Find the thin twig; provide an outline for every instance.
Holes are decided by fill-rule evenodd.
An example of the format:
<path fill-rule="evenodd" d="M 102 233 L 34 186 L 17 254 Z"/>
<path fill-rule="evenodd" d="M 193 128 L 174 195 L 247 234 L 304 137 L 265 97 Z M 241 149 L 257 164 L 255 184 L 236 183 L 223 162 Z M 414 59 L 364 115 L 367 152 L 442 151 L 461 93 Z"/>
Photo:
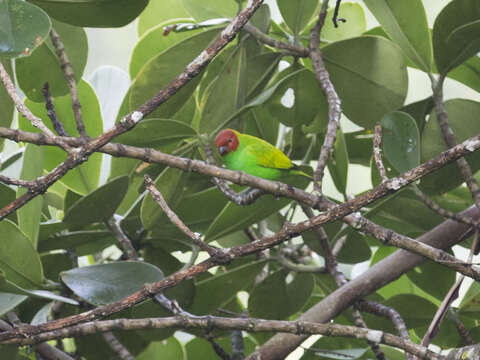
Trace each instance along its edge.
<path fill-rule="evenodd" d="M 206 251 L 210 256 L 215 257 L 219 255 L 220 250 L 210 246 L 208 244 L 201 240 L 200 235 L 191 231 L 174 212 L 170 208 L 160 192 L 155 186 L 155 184 L 151 177 L 148 174 L 144 175 L 146 187 L 150 193 L 152 197 L 160 206 L 171 222 L 186 235 L 191 238 L 194 244 L 204 251 Z"/>
<path fill-rule="evenodd" d="M 30 121 L 33 126 L 39 129 L 44 135 L 52 140 L 52 142 L 66 150 L 70 148 L 62 139 L 58 137 L 45 125 L 41 119 L 33 114 L 30 110 L 22 101 L 17 93 L 14 85 L 8 73 L 0 61 L 0 77 L 5 87 L 8 94 L 13 101 L 17 109 L 23 117 Z"/>
<path fill-rule="evenodd" d="M 327 99 L 328 105 L 328 122 L 327 129 L 318 159 L 317 166 L 314 172 L 314 188 L 318 193 L 322 193 L 322 182 L 327 161 L 335 143 L 337 128 L 338 128 L 341 114 L 341 102 L 331 80 L 322 57 L 322 53 L 319 47 L 321 30 L 323 26 L 327 12 L 328 0 L 323 0 L 322 7 L 316 24 L 310 32 L 309 49 L 309 54 L 315 74 Z"/>
<path fill-rule="evenodd" d="M 120 224 L 114 218 L 107 220 L 106 224 L 110 231 L 114 234 L 124 253 L 129 260 L 138 260 L 138 254 L 131 241 L 121 228 Z"/>
<path fill-rule="evenodd" d="M 382 127 L 380 123 L 377 123 L 375 127 L 375 134 L 373 144 L 373 151 L 375 162 L 381 178 L 383 182 L 388 180 L 388 178 L 382 159 L 381 151 L 382 133 Z"/>
<path fill-rule="evenodd" d="M 215 340 L 213 336 L 209 335 L 208 334 L 205 338 L 212 346 L 212 347 L 217 355 L 223 360 L 231 360 L 230 356 L 226 353 L 226 352 Z"/>
<path fill-rule="evenodd" d="M 474 345 L 475 343 L 470 333 L 466 327 L 460 319 L 458 315 L 455 311 L 451 311 L 452 316 L 455 322 L 457 330 L 463 340 L 465 345 Z"/>
<path fill-rule="evenodd" d="M 269 36 L 261 31 L 249 22 L 243 28 L 244 32 L 245 31 L 256 38 L 263 43 L 272 47 L 279 49 L 286 50 L 299 57 L 308 57 L 309 53 L 307 49 L 301 46 L 285 43 L 274 38 Z"/>
<path fill-rule="evenodd" d="M 122 344 L 120 342 L 111 331 L 109 331 L 102 334 L 105 341 L 109 346 L 113 352 L 117 355 L 119 360 L 135 360 L 135 359 L 130 353 L 126 347 Z"/>
<path fill-rule="evenodd" d="M 72 107 L 76 124 L 77 129 L 81 138 L 87 139 L 88 137 L 82 117 L 81 105 L 79 99 L 77 86 L 72 66 L 70 62 L 66 53 L 64 45 L 59 35 L 52 26 L 50 33 L 50 37 L 55 48 L 56 53 L 60 61 L 61 69 L 63 70 L 69 91 L 72 102 Z"/>
<path fill-rule="evenodd" d="M 232 330 L 231 334 L 232 353 L 231 358 L 233 360 L 243 360 L 245 356 L 245 350 L 243 337 L 242 332 L 241 330 Z"/>
<path fill-rule="evenodd" d="M 336 0 L 336 1 L 333 18 L 332 19 L 335 28 L 339 27 L 338 26 L 338 21 L 345 23 L 347 20 L 343 18 L 338 18 L 340 6 L 342 0 Z"/>
<path fill-rule="evenodd" d="M 25 345 L 61 338 L 83 336 L 100 332 L 119 330 L 130 330 L 170 328 L 197 328 L 209 330 L 215 328 L 229 330 L 243 330 L 251 332 L 280 332 L 296 334 L 323 335 L 334 337 L 340 336 L 374 340 L 380 343 L 401 349 L 411 353 L 421 358 L 436 360 L 445 359 L 442 355 L 438 354 L 412 342 L 382 331 L 330 323 L 324 324 L 312 322 L 268 320 L 242 317 L 238 318 L 225 318 L 212 316 L 192 317 L 176 316 L 178 317 L 170 317 L 139 319 L 119 319 L 90 322 L 68 327 L 54 331 L 49 331 L 30 337 L 23 337 L 2 342 Z"/>
<path fill-rule="evenodd" d="M 3 175 L 0 175 L 0 182 L 1 182 L 8 185 L 13 185 L 27 188 L 31 188 L 35 187 L 36 183 L 35 181 L 31 181 L 18 179 L 13 179 Z"/>
<path fill-rule="evenodd" d="M 59 136 L 69 136 L 69 135 L 65 130 L 62 123 L 59 121 L 55 110 L 54 107 L 51 95 L 49 91 L 49 85 L 47 81 L 42 88 L 42 93 L 45 99 L 45 103 L 48 117 L 49 117 L 56 132 Z"/>
<path fill-rule="evenodd" d="M 283 256 L 279 255 L 274 258 L 271 259 L 274 260 L 278 262 L 287 269 L 297 272 L 322 273 L 326 273 L 327 269 L 323 266 L 308 265 L 295 263 L 289 260 Z"/>

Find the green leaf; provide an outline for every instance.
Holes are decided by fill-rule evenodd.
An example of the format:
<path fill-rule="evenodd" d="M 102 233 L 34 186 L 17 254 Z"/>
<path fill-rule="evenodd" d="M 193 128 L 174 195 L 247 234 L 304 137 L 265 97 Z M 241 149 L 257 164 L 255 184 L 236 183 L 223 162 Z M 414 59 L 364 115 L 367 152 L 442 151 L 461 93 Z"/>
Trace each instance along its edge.
<path fill-rule="evenodd" d="M 26 289 L 34 289 L 40 287 L 43 281 L 43 271 L 39 256 L 33 247 L 31 242 L 20 230 L 16 225 L 8 220 L 4 220 L 0 222 L 0 231 L 5 241 L 0 241 L 0 269 L 5 275 L 6 279 L 14 284 Z"/>
<path fill-rule="evenodd" d="M 97 222 L 104 222 L 111 218 L 122 199 L 128 188 L 129 180 L 127 176 L 123 176 L 114 179 L 87 195 L 83 197 L 69 208 L 64 217 L 63 221 L 71 225 L 82 226 Z"/>
<path fill-rule="evenodd" d="M 178 24 L 178 19 L 162 23 L 148 31 L 136 44 L 131 56 L 129 68 L 129 72 L 132 79 L 138 74 L 141 69 L 150 59 L 159 54 L 183 40 L 191 37 L 203 31 L 203 29 L 197 29 L 189 31 L 185 31 L 177 32 L 173 31 L 166 35 L 165 34 L 165 28 L 166 26 Z"/>
<path fill-rule="evenodd" d="M 0 292 L 0 315 L 3 315 L 13 309 L 24 301 L 28 298 L 27 296 Z"/>
<path fill-rule="evenodd" d="M 200 3 L 195 0 L 182 0 L 181 2 L 186 10 L 195 20 L 199 22 L 204 21 L 209 19 L 224 18 L 233 18 L 236 14 L 238 9 L 238 5 L 234 1 L 230 0 L 204 0 Z"/>
<path fill-rule="evenodd" d="M 145 284 L 159 281 L 163 278 L 163 274 L 160 269 L 148 263 L 128 261 L 96 265 L 77 268 L 64 272 L 61 275 L 63 281 L 75 294 L 93 305 L 99 306 L 109 304 L 120 300 L 142 289 Z"/>
<path fill-rule="evenodd" d="M 285 22 L 293 33 L 296 38 L 301 31 L 308 23 L 311 18 L 316 14 L 315 10 L 316 10 L 318 4 L 318 0 L 299 0 L 295 1 L 287 0 L 277 0 L 277 4 L 281 14 Z"/>
<path fill-rule="evenodd" d="M 228 202 L 227 204 L 211 224 L 205 234 L 206 241 L 212 241 L 226 235 L 245 228 L 266 218 L 272 214 L 278 211 L 290 203 L 291 199 L 277 199 L 271 195 L 264 195 L 251 205 L 245 206 L 238 205 L 232 202 Z M 310 180 L 302 176 L 296 176 L 294 185 L 304 189 Z"/>
<path fill-rule="evenodd" d="M 245 105 L 247 87 L 246 74 L 247 69 L 246 60 L 246 49 L 242 46 L 238 46 L 226 62 L 216 78 L 209 86 L 205 92 L 202 100 L 203 106 L 199 128 L 199 133 L 211 133 L 227 118 L 238 109 Z"/>
<path fill-rule="evenodd" d="M 42 94 L 43 85 L 48 82 L 50 94 L 55 97 L 68 94 L 68 90 L 67 83 L 54 47 L 50 39 L 47 40 L 27 57 L 16 59 L 16 63 L 15 72 L 19 86 L 28 98 L 36 102 L 44 103 L 44 98 Z M 54 20 L 53 26 L 60 36 L 64 45 L 66 53 L 72 66 L 76 82 L 80 81 L 87 61 L 88 47 L 87 39 L 85 31 L 81 28 L 72 26 Z"/>
<path fill-rule="evenodd" d="M 290 274 L 282 269 L 271 274 L 253 288 L 248 299 L 248 306 L 249 314 L 253 317 L 272 319 L 285 319 L 299 310 L 306 302 L 312 293 L 314 285 L 314 279 L 312 274 L 304 273 L 297 273 L 292 281 L 287 282 L 287 276 Z"/>
<path fill-rule="evenodd" d="M 0 13 L 2 17 L 2 28 L 0 31 L 0 57 L 11 57 L 28 56 L 31 52 L 45 41 L 50 31 L 51 26 L 51 22 L 49 17 L 43 10 L 36 6 L 20 0 L 0 0 Z"/>
<path fill-rule="evenodd" d="M 160 353 L 163 359 L 185 359 L 185 356 L 183 348 L 180 342 L 174 337 L 170 337 L 170 338 L 164 341 L 158 341 L 150 343 L 146 350 L 136 357 L 137 360 L 152 360 L 156 358 Z"/>
<path fill-rule="evenodd" d="M 480 110 L 480 103 L 464 99 L 453 99 L 445 102 L 445 106 L 448 116 L 450 125 L 459 143 L 469 138 L 474 134 L 480 133 L 480 123 L 476 115 Z M 429 194 L 439 194 L 450 190 L 460 185 L 464 180 L 455 163 L 445 166 L 434 173 L 426 176 L 421 180 L 421 189 Z M 447 149 L 434 111 L 433 110 L 422 134 L 422 144 L 421 163 L 427 161 Z M 480 152 L 477 151 L 465 157 L 469 163 L 474 173 L 480 168 Z"/>
<path fill-rule="evenodd" d="M 345 138 L 343 132 L 338 128 L 336 136 L 336 140 L 334 144 L 333 151 L 330 155 L 327 162 L 328 170 L 331 175 L 336 188 L 343 194 L 346 194 L 348 171 L 349 161 Z"/>
<path fill-rule="evenodd" d="M 176 19 L 176 21 L 187 20 L 190 16 L 188 12 L 185 9 L 181 1 L 175 0 L 150 0 L 144 11 L 140 14 L 138 22 L 138 35 L 140 36 L 144 35 L 146 31 L 160 24 L 172 19 Z"/>
<path fill-rule="evenodd" d="M 43 196 L 38 196 L 31 200 L 17 211 L 18 225 L 23 232 L 32 242 L 35 249 L 37 245 L 38 234 L 43 201 Z M 23 160 L 23 164 L 20 178 L 26 180 L 34 180 L 43 175 L 44 153 L 44 149 L 32 144 L 27 144 L 24 154 Z M 17 191 L 17 198 L 24 194 L 27 190 L 24 188 L 19 188 Z"/>
<path fill-rule="evenodd" d="M 333 43 L 324 47 L 323 52 L 326 66 L 335 87 L 342 102 L 342 110 L 349 119 L 360 126 L 370 129 L 387 113 L 397 109 L 402 106 L 407 93 L 408 81 L 405 59 L 398 47 L 390 41 L 380 37 L 364 36 Z"/>
<path fill-rule="evenodd" d="M 267 107 L 268 111 L 282 123 L 287 126 L 298 126 L 311 124 L 315 119 L 315 126 L 322 126 L 319 124 L 326 124 L 328 120 L 328 106 L 326 98 L 313 72 L 298 65 L 294 65 L 279 74 L 280 79 L 276 88 L 274 95 L 269 102 Z M 290 92 L 293 99 L 293 104 L 285 105 L 283 98 Z"/>
<path fill-rule="evenodd" d="M 454 272 L 442 265 L 428 260 L 427 262 L 406 273 L 408 277 L 413 283 L 424 291 L 442 301 L 443 299 L 455 282 L 456 277 Z M 440 283 L 431 279 L 443 279 Z"/>
<path fill-rule="evenodd" d="M 182 72 L 185 68 L 217 35 L 219 31 L 218 29 L 212 29 L 190 37 L 178 43 L 152 58 L 144 65 L 133 82 L 129 91 L 126 96 L 128 97 L 128 109 L 132 111 L 156 94 L 165 86 L 173 80 L 178 74 Z M 170 99 L 151 114 L 149 116 L 152 118 L 169 118 L 177 112 L 186 102 L 190 97 L 200 80 L 201 76 L 197 76 L 183 87 Z"/>
<path fill-rule="evenodd" d="M 235 296 L 237 292 L 244 289 L 252 284 L 258 274 L 265 265 L 265 261 L 258 261 L 245 264 L 207 278 L 196 283 L 196 291 L 191 311 L 195 315 L 211 314 L 218 308 L 226 304 Z"/>
<path fill-rule="evenodd" d="M 92 191 L 97 188 L 99 180 L 102 161 L 102 155 L 97 153 L 91 155 L 87 162 L 69 171 L 65 176 L 60 179 L 61 183 L 73 191 L 83 195 Z M 99 104 L 95 94 L 90 85 L 86 81 L 81 81 L 78 86 L 79 98 L 82 108 L 83 120 L 88 134 L 93 137 L 102 134 L 102 119 Z M 66 95 L 58 98 L 54 98 L 53 103 L 59 120 L 60 118 L 66 130 L 71 136 L 78 136 L 74 118 L 70 96 Z M 50 171 L 65 159 L 65 152 L 59 148 L 53 147 L 47 147 L 45 150 L 45 170 Z M 46 111 L 44 104 L 36 103 L 27 99 L 25 103 L 35 115 L 39 116 L 48 127 L 53 130 L 51 123 Z M 29 121 L 22 117 L 19 117 L 19 128 L 26 131 L 39 132 L 39 130 L 31 125 Z"/>
<path fill-rule="evenodd" d="M 0 107 L 2 110 L 0 113 L 0 127 L 10 127 L 13 119 L 15 106 L 13 102 L 7 92 L 4 86 L 0 86 Z M 0 60 L 3 65 L 6 70 L 12 78 L 13 73 L 11 64 L 11 60 Z M 6 163 L 6 159 L 2 159 L 1 169 L 3 170 L 7 167 Z M 0 149 L 2 146 L 5 138 L 0 138 Z M 0 44 L 0 48 L 2 48 L 1 42 Z"/>
<path fill-rule="evenodd" d="M 185 179 L 185 173 L 178 169 L 167 167 L 158 177 L 155 181 L 155 185 L 157 189 L 162 195 L 169 206 L 173 208 L 183 193 L 183 183 Z M 158 203 L 154 200 L 150 194 L 147 194 L 142 201 L 141 210 L 141 217 L 142 223 L 147 229 L 151 229 L 152 227 L 160 225 L 160 220 L 164 215 L 163 211 Z"/>
<path fill-rule="evenodd" d="M 337 257 L 337 259 L 340 263 L 355 264 L 360 262 L 369 260 L 372 254 L 371 250 L 367 243 L 365 236 L 360 233 L 356 231 L 352 231 L 347 235 L 346 242 Z M 315 240 L 318 241 L 318 238 Z"/>
<path fill-rule="evenodd" d="M 332 359 L 336 359 L 343 360 L 348 359 L 352 360 L 360 358 L 367 352 L 368 346 L 364 340 L 348 338 L 330 337 L 323 336 L 310 347 L 316 351 L 306 351 L 300 359 L 305 360 Z"/>
<path fill-rule="evenodd" d="M 60 249 L 70 250 L 74 250 L 78 256 L 82 256 L 92 254 L 98 252 L 111 245 L 116 243 L 115 237 L 108 231 L 91 230 L 89 231 L 79 231 L 63 233 L 53 234 L 50 236 L 44 238 L 40 238 L 38 246 L 38 251 L 42 252 Z"/>
<path fill-rule="evenodd" d="M 187 124 L 176 120 L 166 119 L 146 119 L 141 122 L 132 130 L 117 137 L 115 141 L 123 144 L 141 147 L 145 147 L 158 148 L 169 144 L 176 143 L 183 139 L 190 138 L 196 136 L 196 131 Z"/>
<path fill-rule="evenodd" d="M 321 39 L 333 42 L 362 35 L 366 30 L 366 20 L 364 10 L 360 4 L 351 2 L 340 3 L 339 13 L 341 17 L 347 20 L 348 26 L 342 26 L 342 22 L 338 27 L 334 26 L 332 19 L 333 19 L 334 9 L 330 8 L 327 13 L 323 27 L 321 31 Z M 312 26 L 317 22 L 315 17 L 313 22 L 311 22 Z M 308 32 L 304 31 L 304 34 L 308 36 Z M 307 27 L 308 31 L 311 27 L 311 26 Z"/>
<path fill-rule="evenodd" d="M 456 80 L 468 86 L 478 92 L 480 92 L 480 59 L 477 54 L 450 71 L 448 75 L 449 78 Z"/>
<path fill-rule="evenodd" d="M 371 131 L 355 131 L 357 132 L 348 133 L 344 134 L 345 139 L 350 162 L 350 163 L 363 165 L 366 166 L 370 166 L 370 160 L 372 156 L 373 142 L 373 136 Z"/>
<path fill-rule="evenodd" d="M 421 1 L 415 0 L 396 1 L 394 0 L 364 0 L 366 5 L 380 23 L 387 34 L 395 43 L 399 45 L 407 57 L 411 59 L 422 71 L 429 72 L 432 70 L 432 48 L 426 13 Z"/>
<path fill-rule="evenodd" d="M 467 291 L 460 304 L 459 307 L 461 314 L 468 316 L 474 317 L 476 319 L 480 319 L 480 284 L 474 280 L 470 286 Z"/>
<path fill-rule="evenodd" d="M 136 18 L 148 4 L 148 0 L 83 0 L 79 2 L 75 0 L 28 0 L 42 8 L 51 16 L 63 22 L 71 24 L 78 27 L 120 27 L 126 25 Z"/>
<path fill-rule="evenodd" d="M 445 74 L 477 53 L 480 49 L 480 39 L 478 35 L 480 28 L 480 3 L 475 0 L 454 0 L 445 6 L 436 19 L 433 30 L 433 42 L 434 54 L 437 67 L 440 73 Z"/>
<path fill-rule="evenodd" d="M 405 172 L 419 165 L 420 163 L 420 137 L 418 128 L 416 122 L 409 114 L 399 111 L 395 111 L 384 116 L 381 122 L 382 128 L 382 146 L 385 156 L 396 170 L 401 173 Z"/>

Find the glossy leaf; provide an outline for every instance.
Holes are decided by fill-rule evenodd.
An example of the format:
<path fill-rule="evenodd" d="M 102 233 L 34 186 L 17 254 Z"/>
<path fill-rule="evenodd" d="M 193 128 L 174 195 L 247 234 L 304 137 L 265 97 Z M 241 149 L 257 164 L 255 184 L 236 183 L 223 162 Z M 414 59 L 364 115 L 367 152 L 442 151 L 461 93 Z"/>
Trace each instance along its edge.
<path fill-rule="evenodd" d="M 436 19 L 433 30 L 433 40 L 434 54 L 437 67 L 440 73 L 445 74 L 477 53 L 480 49 L 480 39 L 478 36 L 480 29 L 480 3 L 475 0 L 454 0 L 444 7 Z"/>
<path fill-rule="evenodd" d="M 271 319 L 285 319 L 296 312 L 303 306 L 310 296 L 313 290 L 314 283 L 313 276 L 307 273 L 297 273 L 292 281 L 287 284 L 286 280 L 288 273 L 283 270 L 279 270 L 265 278 L 264 280 L 255 286 L 251 292 L 248 303 L 249 314 L 253 317 Z"/>
<path fill-rule="evenodd" d="M 480 124 L 476 115 L 480 110 L 480 103 L 464 99 L 453 99 L 445 102 L 445 106 L 448 116 L 450 125 L 456 137 L 458 143 L 470 138 L 474 134 L 480 133 Z M 432 174 L 428 175 L 421 180 L 421 186 L 424 191 L 430 194 L 437 194 L 445 192 L 454 188 L 461 184 L 464 180 L 455 163 L 444 167 Z M 434 111 L 433 110 L 426 125 L 422 137 L 422 147 L 421 162 L 424 162 L 439 154 L 447 149 L 442 136 Z M 472 168 L 472 172 L 476 172 L 480 167 L 480 153 L 476 152 L 465 157 Z"/>
<path fill-rule="evenodd" d="M 42 8 L 51 16 L 65 23 L 68 23 L 78 27 L 120 27 L 129 23 L 139 15 L 148 3 L 148 0 L 84 0 L 80 2 L 73 0 L 58 0 L 54 1 L 46 0 L 28 0 Z"/>
<path fill-rule="evenodd" d="M 283 198 L 277 199 L 270 195 L 265 195 L 249 206 L 241 206 L 231 202 L 226 205 L 211 224 L 205 234 L 206 241 L 212 241 L 226 235 L 245 228 L 266 218 L 289 204 L 291 200 Z M 305 188 L 309 181 L 309 179 L 303 177 L 297 176 L 293 184 L 301 188 Z"/>
<path fill-rule="evenodd" d="M 218 30 L 214 29 L 197 34 L 180 42 L 149 60 L 142 68 L 133 82 L 131 87 L 126 96 L 128 96 L 128 109 L 133 110 L 152 97 L 184 70 L 187 64 L 191 62 L 218 34 Z M 179 90 L 175 95 L 151 114 L 150 118 L 169 118 L 179 110 L 189 98 L 195 89 L 201 77 L 197 76 L 186 85 Z"/>
<path fill-rule="evenodd" d="M 97 153 L 90 156 L 87 162 L 69 171 L 65 176 L 60 179 L 60 182 L 68 188 L 80 194 L 86 194 L 96 189 L 98 185 L 102 161 L 102 155 Z M 79 99 L 82 105 L 82 111 L 84 123 L 88 134 L 93 137 L 102 134 L 102 119 L 99 104 L 94 91 L 88 83 L 81 81 L 78 87 L 79 95 Z M 61 97 L 55 98 L 53 102 L 58 118 L 61 119 L 66 131 L 73 136 L 78 136 L 73 113 L 70 96 L 66 95 Z M 45 170 L 50 171 L 65 159 L 65 152 L 55 147 L 47 147 L 45 150 Z M 44 104 L 39 103 L 35 103 L 27 99 L 25 103 L 32 111 L 35 115 L 39 116 L 48 127 L 52 129 L 51 121 L 48 117 Z M 19 127 L 23 130 L 37 132 L 40 130 L 36 129 L 25 118 L 19 117 Z"/>
<path fill-rule="evenodd" d="M 210 133 L 216 129 L 222 122 L 238 109 L 242 107 L 245 103 L 247 94 L 246 93 L 247 89 L 246 74 L 247 69 L 246 64 L 246 52 L 245 47 L 241 46 L 236 48 L 214 81 L 209 86 L 205 92 L 204 99 L 201 101 L 205 104 L 202 111 L 199 129 L 199 133 Z M 220 97 L 224 100 L 219 101 Z"/>
<path fill-rule="evenodd" d="M 336 42 L 322 48 L 327 69 L 342 102 L 342 108 L 346 116 L 357 125 L 370 129 L 387 113 L 401 107 L 406 97 L 408 81 L 405 60 L 399 48 L 390 41 L 383 38 L 371 36 L 365 36 Z M 388 58 L 388 63 L 384 60 Z"/>
<path fill-rule="evenodd" d="M 9 239 L 9 241 L 0 241 L 0 269 L 4 274 L 6 279 L 14 284 L 26 289 L 34 289 L 40 287 L 43 280 L 43 273 L 40 259 L 31 242 L 20 230 L 17 226 L 8 220 L 4 220 L 0 222 L 0 232 L 4 239 Z"/>
<path fill-rule="evenodd" d="M 18 224 L 23 233 L 32 241 L 34 248 L 36 248 L 41 214 L 43 202 L 43 196 L 38 196 L 30 201 L 21 208 L 17 210 Z M 28 180 L 34 180 L 43 175 L 44 155 L 44 149 L 32 144 L 27 144 L 24 154 L 22 170 L 21 175 L 21 179 Z M 17 198 L 24 194 L 27 190 L 24 188 L 19 188 L 17 191 Z"/>
<path fill-rule="evenodd" d="M 197 21 L 204 21 L 209 19 L 224 18 L 233 18 L 236 14 L 238 9 L 238 5 L 232 0 L 204 0 L 200 3 L 195 0 L 181 0 L 182 3 L 186 11 Z"/>
<path fill-rule="evenodd" d="M 92 230 L 94 231 L 78 231 L 63 233 L 51 234 L 53 235 L 39 239 L 38 250 L 42 252 L 59 249 L 74 250 L 77 255 L 80 256 L 92 254 L 98 252 L 111 245 L 116 243 L 116 238 L 108 231 Z"/>
<path fill-rule="evenodd" d="M 414 119 L 407 113 L 397 111 L 385 115 L 381 121 L 382 129 L 382 146 L 385 156 L 393 167 L 400 173 L 405 172 L 420 164 L 420 137 L 418 128 Z"/>
<path fill-rule="evenodd" d="M 110 181 L 89 194 L 83 197 L 69 208 L 64 217 L 63 221 L 71 225 L 82 226 L 97 222 L 104 222 L 111 218 L 126 192 L 128 188 L 129 182 L 128 177 L 124 176 Z"/>
<path fill-rule="evenodd" d="M 196 291 L 191 312 L 196 315 L 211 314 L 218 308 L 226 304 L 235 296 L 237 292 L 252 284 L 258 274 L 265 265 L 264 261 L 249 262 L 245 265 L 239 266 L 216 275 L 196 282 Z M 211 294 L 215 294 L 214 298 Z"/>
<path fill-rule="evenodd" d="M 43 103 L 44 99 L 42 92 L 43 87 L 48 81 L 50 94 L 54 97 L 61 96 L 69 93 L 66 80 L 54 47 L 50 39 L 47 39 L 44 43 L 35 50 L 30 56 L 22 58 L 16 60 L 15 72 L 19 86 L 28 98 L 33 101 Z M 87 60 L 88 48 L 87 38 L 85 31 L 81 28 L 54 21 L 53 26 L 60 36 L 64 45 L 66 52 L 73 69 L 75 79 L 78 83 L 82 76 Z"/>
<path fill-rule="evenodd" d="M 12 310 L 28 298 L 27 296 L 0 292 L 0 315 L 3 315 L 9 311 Z"/>
<path fill-rule="evenodd" d="M 175 143 L 186 138 L 194 137 L 196 133 L 194 129 L 185 123 L 176 120 L 166 119 L 147 119 L 137 124 L 133 130 L 125 133 L 116 138 L 116 141 L 123 144 L 142 147 L 150 147 L 157 148 L 164 145 Z"/>
<path fill-rule="evenodd" d="M 448 73 L 448 77 L 468 86 L 478 92 L 480 92 L 480 58 L 477 54 L 464 62 L 460 65 L 453 69 Z"/>
<path fill-rule="evenodd" d="M 119 262 L 75 268 L 61 274 L 62 280 L 75 294 L 90 303 L 99 306 L 109 304 L 122 299 L 142 289 L 144 284 L 156 282 L 163 278 L 163 274 L 160 269 L 148 263 L 128 261 Z"/>
<path fill-rule="evenodd" d="M 183 193 L 183 182 L 185 178 L 185 173 L 181 170 L 168 167 L 161 173 L 155 181 L 155 185 L 157 189 L 162 195 L 169 206 L 174 207 L 175 203 Z M 158 203 L 154 200 L 150 194 L 147 194 L 142 201 L 141 210 L 141 217 L 142 223 L 147 229 L 151 229 L 152 227 L 160 225 L 160 220 L 164 215 L 163 211 Z"/>
<path fill-rule="evenodd" d="M 139 36 L 143 35 L 150 29 L 171 19 L 183 19 L 188 20 L 190 17 L 189 13 L 186 11 L 181 1 L 177 0 L 150 0 L 144 11 L 140 14 L 138 22 L 138 32 Z"/>
<path fill-rule="evenodd" d="M 0 31 L 0 53 L 1 57 L 12 57 L 28 56 L 36 48 L 43 43 L 48 36 L 51 26 L 51 22 L 49 17 L 43 10 L 36 6 L 20 0 L 0 0 L 0 12 L 2 15 L 2 28 Z M 24 25 L 29 23 L 29 27 Z"/>
<path fill-rule="evenodd" d="M 173 31 L 165 35 L 165 28 L 166 26 L 178 24 L 178 20 L 174 20 L 170 21 L 167 21 L 158 25 L 151 29 L 139 40 L 134 49 L 130 60 L 129 71 L 131 78 L 135 78 L 143 66 L 152 58 L 185 39 L 189 38 L 196 34 L 203 31 L 203 29 L 199 29 L 188 31 L 177 32 Z M 181 1 L 174 1 L 180 5 Z"/>
<path fill-rule="evenodd" d="M 284 0 L 277 0 L 277 4 L 281 14 L 285 22 L 291 30 L 296 37 L 301 31 L 308 23 L 310 19 L 314 16 L 318 4 L 318 0 L 300 0 L 296 1 Z"/>
<path fill-rule="evenodd" d="M 431 71 L 432 59 L 432 48 L 429 30 L 425 10 L 421 1 L 415 0 L 396 1 L 394 0 L 365 0 L 364 2 L 380 23 L 385 31 L 394 42 L 399 45 L 407 57 L 411 59 L 421 69 L 427 72 Z"/>

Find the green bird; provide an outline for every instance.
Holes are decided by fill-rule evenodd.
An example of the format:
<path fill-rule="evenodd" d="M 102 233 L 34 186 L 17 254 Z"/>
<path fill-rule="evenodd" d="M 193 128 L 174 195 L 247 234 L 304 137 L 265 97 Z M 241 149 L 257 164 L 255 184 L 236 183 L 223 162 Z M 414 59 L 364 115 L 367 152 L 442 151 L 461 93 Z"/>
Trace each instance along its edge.
<path fill-rule="evenodd" d="M 294 175 L 300 175 L 310 178 L 312 177 L 302 171 L 281 151 L 269 143 L 257 137 L 240 133 L 238 131 L 230 129 L 224 129 L 217 134 L 215 142 L 218 151 L 222 157 L 227 168 L 233 170 L 242 171 L 255 176 L 271 180 L 284 180 Z"/>

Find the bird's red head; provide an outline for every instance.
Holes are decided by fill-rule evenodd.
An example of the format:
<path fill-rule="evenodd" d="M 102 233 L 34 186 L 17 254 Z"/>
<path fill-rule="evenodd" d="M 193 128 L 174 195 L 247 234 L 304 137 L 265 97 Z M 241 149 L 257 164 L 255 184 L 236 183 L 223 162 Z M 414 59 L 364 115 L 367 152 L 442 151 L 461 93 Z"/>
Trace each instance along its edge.
<path fill-rule="evenodd" d="M 219 153 L 223 156 L 237 149 L 239 144 L 239 140 L 237 135 L 235 131 L 230 129 L 225 129 L 220 131 L 216 137 L 215 143 Z"/>

